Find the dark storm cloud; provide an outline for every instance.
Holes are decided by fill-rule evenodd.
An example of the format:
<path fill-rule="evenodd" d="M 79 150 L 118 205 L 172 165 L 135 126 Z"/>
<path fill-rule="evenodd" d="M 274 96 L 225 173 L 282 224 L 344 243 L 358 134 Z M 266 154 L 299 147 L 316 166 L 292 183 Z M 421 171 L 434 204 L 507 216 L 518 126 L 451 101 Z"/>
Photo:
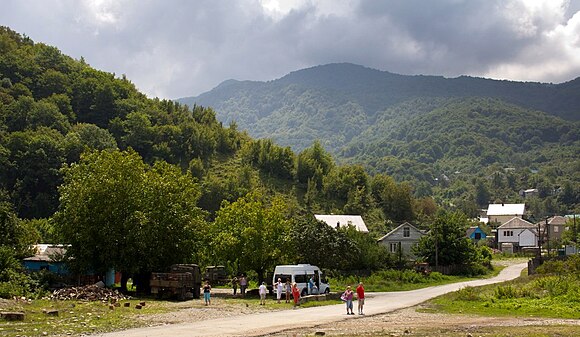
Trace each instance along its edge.
<path fill-rule="evenodd" d="M 189 1 L 85 0 L 21 1 L 3 0 L 0 23 L 29 36 L 36 41 L 53 45 L 75 58 L 84 57 L 87 62 L 99 69 L 126 75 L 146 94 L 169 98 L 196 95 L 230 78 L 242 79 L 269 80 L 301 68 L 333 62 L 350 62 L 403 74 L 429 74 L 450 76 L 471 75 L 510 79 L 560 82 L 576 77 L 580 71 L 580 1 L 498 0 L 380 1 L 358 0 L 251 0 L 229 1 L 221 0 Z"/>

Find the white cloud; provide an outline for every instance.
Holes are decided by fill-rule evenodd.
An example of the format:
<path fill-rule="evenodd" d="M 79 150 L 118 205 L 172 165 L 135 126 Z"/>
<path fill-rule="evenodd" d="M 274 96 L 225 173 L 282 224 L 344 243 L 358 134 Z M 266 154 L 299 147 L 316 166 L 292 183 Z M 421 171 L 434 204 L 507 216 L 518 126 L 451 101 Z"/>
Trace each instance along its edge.
<path fill-rule="evenodd" d="M 212 88 L 227 79 L 270 80 L 300 68 L 333 62 L 350 62 L 403 74 L 428 74 L 449 76 L 470 75 L 519 80 L 561 82 L 577 77 L 580 70 L 579 30 L 580 0 L 431 0 L 237 0 L 82 0 L 3 0 L 0 23 L 29 36 L 36 41 L 53 45 L 75 58 L 84 57 L 94 68 L 125 75 L 148 95 L 169 98 L 195 95 Z"/>

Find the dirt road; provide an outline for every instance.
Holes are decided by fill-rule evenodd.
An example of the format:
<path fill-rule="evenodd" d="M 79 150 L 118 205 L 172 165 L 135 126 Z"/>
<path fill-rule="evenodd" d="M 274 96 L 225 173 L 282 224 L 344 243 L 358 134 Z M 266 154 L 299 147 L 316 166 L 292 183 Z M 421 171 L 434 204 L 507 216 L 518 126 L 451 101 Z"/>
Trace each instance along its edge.
<path fill-rule="evenodd" d="M 134 329 L 99 335 L 103 337 L 142 337 L 146 336 L 151 337 L 169 336 L 174 337 L 207 336 L 259 336 L 302 327 L 306 328 L 350 319 L 356 319 L 363 316 L 347 316 L 343 304 L 337 305 L 260 313 L 250 315 L 229 317 L 202 321 Z M 523 269 L 527 267 L 526 262 L 506 267 L 497 277 L 483 280 L 477 280 L 402 292 L 368 293 L 365 308 L 366 316 L 381 314 L 416 305 L 434 297 L 468 286 L 477 286 L 501 282 L 517 278 Z"/>

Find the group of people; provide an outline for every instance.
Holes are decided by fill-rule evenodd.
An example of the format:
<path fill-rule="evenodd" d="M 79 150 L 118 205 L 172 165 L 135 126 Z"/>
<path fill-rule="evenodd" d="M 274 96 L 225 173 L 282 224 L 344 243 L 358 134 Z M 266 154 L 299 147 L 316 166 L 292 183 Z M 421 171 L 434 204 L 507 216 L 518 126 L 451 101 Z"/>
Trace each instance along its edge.
<path fill-rule="evenodd" d="M 282 294 L 285 294 L 285 303 L 289 303 L 292 295 L 295 309 L 299 305 L 300 297 L 300 291 L 296 283 L 291 283 L 289 279 L 286 279 L 286 282 L 282 282 L 281 278 L 279 278 L 275 284 L 277 299 L 277 303 L 281 303 L 282 298 Z M 341 298 L 346 304 L 347 315 L 354 315 L 353 308 L 354 293 L 350 285 L 349 285 L 341 296 Z M 247 279 L 243 274 L 239 280 L 236 276 L 232 279 L 233 295 L 236 296 L 238 283 L 239 283 L 242 297 L 245 297 L 245 293 L 247 288 Z M 356 289 L 359 315 L 364 315 L 363 309 L 365 300 L 365 290 L 362 282 L 360 282 Z M 206 306 L 211 304 L 211 286 L 207 280 L 203 287 L 204 300 Z M 260 305 L 265 305 L 266 301 L 267 289 L 266 282 L 262 282 L 258 290 L 260 298 Z"/>
<path fill-rule="evenodd" d="M 286 279 L 286 282 L 283 282 L 279 277 L 274 286 L 276 289 L 277 303 L 281 303 L 282 295 L 285 294 L 285 303 L 290 303 L 291 297 L 293 298 L 295 307 L 299 305 L 300 291 L 296 283 L 291 283 L 289 279 Z M 267 290 L 265 282 L 260 286 L 260 291 L 259 291 L 261 299 L 261 304 L 264 303 L 265 305 L 265 301 Z"/>
<path fill-rule="evenodd" d="M 246 296 L 245 295 L 247 287 L 248 282 L 246 276 L 242 274 L 238 280 L 238 278 L 234 276 L 231 282 L 233 291 L 233 296 L 235 297 L 237 293 L 238 286 L 239 284 L 240 289 L 240 293 L 242 298 Z"/>
<path fill-rule="evenodd" d="M 341 299 L 346 303 L 346 307 L 347 315 L 354 315 L 353 309 L 353 305 L 354 293 L 350 285 L 346 289 L 344 293 L 342 294 Z M 364 307 L 365 295 L 364 287 L 362 282 L 360 282 L 356 289 L 358 305 L 358 315 L 364 315 L 363 308 Z"/>

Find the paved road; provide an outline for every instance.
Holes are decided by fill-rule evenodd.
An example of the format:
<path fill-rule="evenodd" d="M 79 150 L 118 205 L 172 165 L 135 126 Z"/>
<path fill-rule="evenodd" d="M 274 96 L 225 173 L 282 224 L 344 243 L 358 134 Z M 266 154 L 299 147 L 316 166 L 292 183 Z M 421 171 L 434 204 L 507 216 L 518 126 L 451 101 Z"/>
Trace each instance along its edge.
<path fill-rule="evenodd" d="M 216 319 L 198 322 L 134 329 L 101 335 L 105 337 L 160 337 L 164 336 L 177 337 L 206 336 L 259 336 L 301 327 L 311 327 L 347 319 L 355 319 L 362 316 L 347 316 L 343 303 L 330 306 L 306 308 L 295 310 L 288 310 Z M 523 269 L 527 267 L 526 263 L 508 266 L 496 277 L 489 279 L 469 281 L 409 291 L 400 292 L 368 293 L 365 305 L 365 315 L 374 315 L 389 312 L 419 304 L 434 297 L 469 286 L 478 286 L 501 282 L 517 278 Z"/>

